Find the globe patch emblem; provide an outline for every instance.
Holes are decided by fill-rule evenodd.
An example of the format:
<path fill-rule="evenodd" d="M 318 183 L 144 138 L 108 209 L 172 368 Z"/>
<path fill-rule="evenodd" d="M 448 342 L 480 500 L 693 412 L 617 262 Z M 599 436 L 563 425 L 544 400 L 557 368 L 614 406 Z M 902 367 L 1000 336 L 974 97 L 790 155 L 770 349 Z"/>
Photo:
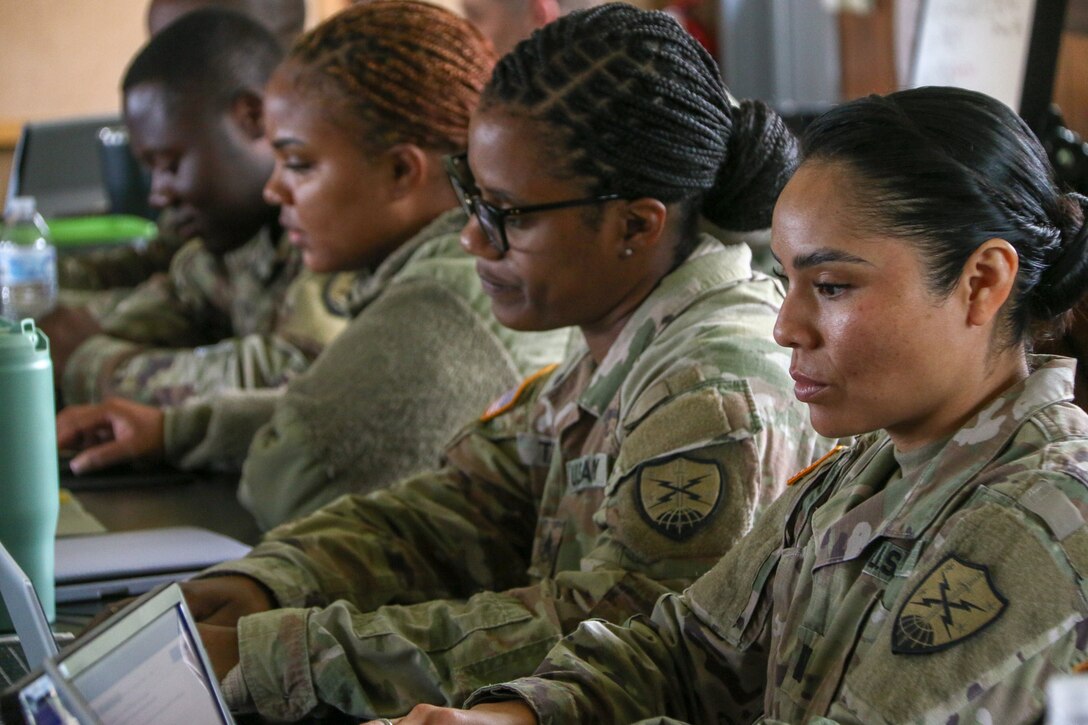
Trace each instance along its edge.
<path fill-rule="evenodd" d="M 936 566 L 914 590 L 902 607 L 893 625 L 892 652 L 898 654 L 924 654 L 942 651 L 976 634 L 994 622 L 1003 614 L 1008 602 L 993 584 L 988 567 L 963 561 L 954 555 L 949 555 Z"/>
<path fill-rule="evenodd" d="M 673 540 L 680 541 L 689 538 L 707 523 L 723 499 L 725 478 L 720 464 L 714 461 L 706 461 L 679 455 L 639 469 L 635 490 L 636 506 L 645 521 L 655 530 Z"/>

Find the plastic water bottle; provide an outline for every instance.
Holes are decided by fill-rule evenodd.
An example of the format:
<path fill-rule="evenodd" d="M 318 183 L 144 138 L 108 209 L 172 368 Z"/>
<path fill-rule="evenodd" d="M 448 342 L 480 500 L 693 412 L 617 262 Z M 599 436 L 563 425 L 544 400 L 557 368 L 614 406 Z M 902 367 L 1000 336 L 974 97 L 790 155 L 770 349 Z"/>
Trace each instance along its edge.
<path fill-rule="evenodd" d="M 57 295 L 56 251 L 51 241 L 48 227 L 41 215 L 37 213 L 35 199 L 31 197 L 14 197 L 9 203 L 0 237 L 0 316 L 15 323 L 25 318 L 40 319 L 55 307 Z"/>

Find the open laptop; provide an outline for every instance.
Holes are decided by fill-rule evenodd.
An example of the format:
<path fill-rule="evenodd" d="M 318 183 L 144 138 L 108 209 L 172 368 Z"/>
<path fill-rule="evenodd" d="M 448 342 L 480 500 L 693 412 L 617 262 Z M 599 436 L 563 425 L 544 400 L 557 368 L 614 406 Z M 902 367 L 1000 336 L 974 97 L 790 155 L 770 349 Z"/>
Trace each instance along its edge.
<path fill-rule="evenodd" d="M 139 595 L 165 582 L 184 580 L 213 565 L 244 556 L 251 548 L 232 538 L 204 529 L 193 527 L 170 527 L 164 528 L 60 537 L 56 541 L 55 575 L 57 603 L 92 601 L 110 597 Z"/>
<path fill-rule="evenodd" d="M 15 635 L 0 635 L 0 688 L 9 685 L 43 663 L 48 658 L 58 654 L 58 644 L 38 597 L 29 578 L 4 546 L 0 542 L 0 594 L 15 629 Z M 69 641 L 73 638 L 68 634 L 61 636 Z"/>
<path fill-rule="evenodd" d="M 121 725 L 215 723 L 230 725 L 234 722 L 225 704 L 215 676 L 179 587 L 172 584 L 158 588 L 133 602 L 60 653 L 46 660 L 42 671 L 28 677 L 0 698 L 0 707 L 5 723 L 64 723 Z"/>

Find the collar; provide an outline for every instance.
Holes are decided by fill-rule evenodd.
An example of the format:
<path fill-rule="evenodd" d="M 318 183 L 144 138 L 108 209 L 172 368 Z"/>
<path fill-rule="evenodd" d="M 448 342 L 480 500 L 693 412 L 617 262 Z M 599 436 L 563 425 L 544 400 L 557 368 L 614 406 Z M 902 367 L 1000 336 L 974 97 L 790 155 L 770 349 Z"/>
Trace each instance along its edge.
<path fill-rule="evenodd" d="M 725 245 L 710 235 L 701 235 L 699 244 L 682 264 L 663 278 L 627 322 L 601 364 L 597 367 L 579 400 L 580 406 L 597 417 L 602 416 L 640 356 L 677 317 L 703 297 L 751 277 L 751 253 L 747 246 L 739 244 Z M 555 376 L 556 385 L 561 382 L 564 369 Z"/>
<path fill-rule="evenodd" d="M 265 283 L 273 279 L 279 271 L 296 253 L 285 232 L 273 239 L 271 226 L 266 225 L 259 230 L 256 235 L 240 247 L 223 255 L 223 264 L 225 268 L 236 273 L 244 272 Z"/>
<path fill-rule="evenodd" d="M 1033 356 L 1031 360 L 1035 372 L 999 396 L 949 438 L 926 449 L 930 459 L 924 463 L 909 455 L 898 454 L 885 432 L 875 436 L 872 445 L 843 470 L 849 482 L 812 514 L 811 523 L 817 549 L 816 560 L 819 565 L 856 558 L 877 538 L 918 539 L 946 509 L 949 503 L 976 482 L 977 474 L 1004 452 L 1023 426 L 1041 410 L 1051 405 L 1071 398 L 1075 361 L 1064 358 Z"/>
<path fill-rule="evenodd" d="M 467 223 L 467 216 L 459 207 L 447 211 L 441 214 L 385 258 L 375 270 L 361 269 L 356 271 L 351 290 L 347 294 L 347 306 L 353 316 L 373 301 L 386 287 L 389 283 L 408 263 L 424 244 L 431 240 L 459 232 Z"/>

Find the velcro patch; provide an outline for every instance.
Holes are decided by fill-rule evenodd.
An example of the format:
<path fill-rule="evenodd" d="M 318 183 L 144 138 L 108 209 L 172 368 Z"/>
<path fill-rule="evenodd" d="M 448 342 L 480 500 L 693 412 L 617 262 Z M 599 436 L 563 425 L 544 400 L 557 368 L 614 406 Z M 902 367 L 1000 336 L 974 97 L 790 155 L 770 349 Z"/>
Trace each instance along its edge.
<path fill-rule="evenodd" d="M 864 567 L 864 573 L 874 577 L 880 581 L 886 583 L 897 573 L 899 567 L 909 554 L 907 550 L 885 539 L 879 546 Z"/>
<path fill-rule="evenodd" d="M 558 364 L 551 364 L 541 369 L 524 379 L 517 387 L 507 391 L 490 403 L 480 417 L 480 422 L 487 422 L 512 409 L 527 389 L 538 379 L 550 373 L 557 368 Z"/>
<path fill-rule="evenodd" d="M 569 491 L 573 492 L 588 488 L 602 488 L 607 484 L 610 468 L 610 460 L 608 454 L 596 453 L 574 459 L 566 463 L 566 469 Z"/>
<path fill-rule="evenodd" d="M 996 588 L 992 581 L 988 567 L 964 561 L 950 554 L 940 562 L 921 582 L 906 600 L 895 620 L 892 635 L 892 652 L 898 654 L 928 654 L 942 651 L 970 638 L 998 620 L 1009 602 Z"/>
<path fill-rule="evenodd" d="M 707 524 L 725 497 L 726 477 L 721 465 L 718 461 L 703 460 L 681 454 L 654 463 L 640 466 L 637 472 L 636 484 L 633 488 L 637 509 L 643 518 L 654 530 L 675 541 L 685 541 Z"/>

